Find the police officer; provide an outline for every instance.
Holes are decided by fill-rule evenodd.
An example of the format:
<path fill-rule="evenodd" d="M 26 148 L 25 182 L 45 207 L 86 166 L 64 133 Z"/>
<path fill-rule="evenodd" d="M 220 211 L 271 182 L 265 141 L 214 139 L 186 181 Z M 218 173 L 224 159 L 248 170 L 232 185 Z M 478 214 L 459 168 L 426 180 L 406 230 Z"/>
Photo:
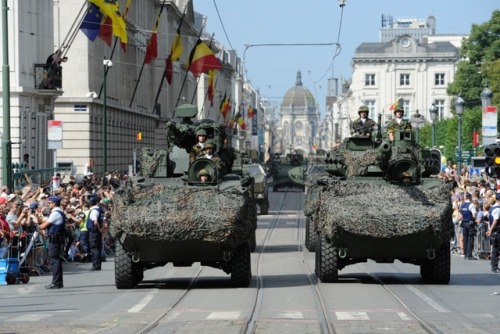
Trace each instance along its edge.
<path fill-rule="evenodd" d="M 189 155 L 190 159 L 191 163 L 193 161 L 201 154 L 205 144 L 207 134 L 205 129 L 200 129 L 196 132 L 198 143 L 192 147 Z"/>
<path fill-rule="evenodd" d="M 64 243 L 65 227 L 65 215 L 60 207 L 61 198 L 55 195 L 48 198 L 49 207 L 51 210 L 50 214 L 39 227 L 42 229 L 48 229 L 48 256 L 52 274 L 53 275 L 51 284 L 44 287 L 47 289 L 58 289 L 63 288 L 63 272 L 61 256 L 62 256 L 62 247 Z"/>
<path fill-rule="evenodd" d="M 375 126 L 375 122 L 371 119 L 367 117 L 369 110 L 367 106 L 360 106 L 358 110 L 358 112 L 359 118 L 354 121 L 352 125 L 353 132 L 357 135 L 363 137 L 370 138 L 373 130 Z"/>
<path fill-rule="evenodd" d="M 394 141 L 394 133 L 399 129 L 407 132 L 411 132 L 412 127 L 410 122 L 406 120 L 403 119 L 404 111 L 405 110 L 400 107 L 396 107 L 394 111 L 394 115 L 395 117 L 388 125 L 387 129 L 388 137 L 390 141 Z"/>
<path fill-rule="evenodd" d="M 460 212 L 462 216 L 462 221 L 461 225 L 463 232 L 464 260 L 476 260 L 476 258 L 472 256 L 472 252 L 474 243 L 474 238 L 476 233 L 475 226 L 475 219 L 477 212 L 475 205 L 471 203 L 472 195 L 468 192 L 465 197 L 465 201 L 460 205 Z"/>
<path fill-rule="evenodd" d="M 500 222 L 499 224 L 500 216 L 500 193 L 497 193 L 495 198 L 497 202 L 488 210 L 489 216 L 489 229 L 486 233 L 486 237 L 490 237 L 490 241 L 492 246 L 491 251 L 491 268 L 492 272 L 496 273 L 500 273 L 498 266 L 500 247 Z"/>
<path fill-rule="evenodd" d="M 98 198 L 94 196 L 89 198 L 89 205 L 91 205 L 90 211 L 88 217 L 87 224 L 87 228 L 89 231 L 89 238 L 90 248 L 92 256 L 92 266 L 90 271 L 101 271 L 101 264 L 102 260 L 101 256 L 102 250 L 102 240 L 104 229 L 104 211 L 98 205 Z"/>

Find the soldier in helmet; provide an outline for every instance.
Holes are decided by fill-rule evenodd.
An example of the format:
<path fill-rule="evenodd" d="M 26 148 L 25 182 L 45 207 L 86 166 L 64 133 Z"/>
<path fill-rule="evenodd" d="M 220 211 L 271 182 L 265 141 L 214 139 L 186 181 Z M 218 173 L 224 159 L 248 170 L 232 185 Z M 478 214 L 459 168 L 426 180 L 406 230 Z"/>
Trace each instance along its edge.
<path fill-rule="evenodd" d="M 368 114 L 369 110 L 367 106 L 359 106 L 358 112 L 359 118 L 355 120 L 352 124 L 352 129 L 355 136 L 370 138 L 373 130 L 375 126 L 375 122 L 372 119 L 368 118 Z"/>
<path fill-rule="evenodd" d="M 198 174 L 198 176 L 199 180 L 203 183 L 210 182 L 210 173 L 205 169 L 201 169 Z"/>
<path fill-rule="evenodd" d="M 411 123 L 408 121 L 403 119 L 404 111 L 401 107 L 396 107 L 394 111 L 394 114 L 395 118 L 388 124 L 387 131 L 388 137 L 390 141 L 394 141 L 394 133 L 398 130 L 402 131 L 411 132 L 412 128 Z"/>
<path fill-rule="evenodd" d="M 221 171 L 224 166 L 224 165 L 221 159 L 218 155 L 219 154 L 215 153 L 216 147 L 215 143 L 211 140 L 207 140 L 204 145 L 202 152 L 198 157 L 199 158 L 206 158 L 212 160 L 215 164 L 219 171 Z"/>
<path fill-rule="evenodd" d="M 205 144 L 207 135 L 206 130 L 202 129 L 200 129 L 196 132 L 198 143 L 192 147 L 189 155 L 190 159 L 191 163 L 193 161 L 201 154 Z"/>

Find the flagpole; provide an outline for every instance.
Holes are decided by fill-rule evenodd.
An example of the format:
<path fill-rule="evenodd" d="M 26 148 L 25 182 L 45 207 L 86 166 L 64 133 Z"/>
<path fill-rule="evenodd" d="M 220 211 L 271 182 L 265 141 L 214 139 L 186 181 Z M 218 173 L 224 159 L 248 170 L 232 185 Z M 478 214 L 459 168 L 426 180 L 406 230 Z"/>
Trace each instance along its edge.
<path fill-rule="evenodd" d="M 119 38 L 115 36 L 115 41 L 109 59 L 112 60 L 113 58 L 116 46 L 119 39 Z M 103 88 L 104 83 L 101 83 L 101 86 L 99 91 L 98 98 L 100 98 Z M 106 67 L 106 71 L 105 74 L 107 77 L 108 72 L 110 69 L 110 67 Z"/>
<path fill-rule="evenodd" d="M 129 109 L 131 107 L 141 79 L 144 67 L 146 63 L 146 61 L 147 51 L 140 71 L 138 79 L 137 78 L 136 83 L 131 100 L 129 105 Z M 163 1 L 161 6 L 160 11 L 155 22 L 155 26 L 156 32 L 158 27 L 158 26 L 161 15 L 165 6 L 165 1 Z M 151 43 L 151 39 L 148 44 Z"/>

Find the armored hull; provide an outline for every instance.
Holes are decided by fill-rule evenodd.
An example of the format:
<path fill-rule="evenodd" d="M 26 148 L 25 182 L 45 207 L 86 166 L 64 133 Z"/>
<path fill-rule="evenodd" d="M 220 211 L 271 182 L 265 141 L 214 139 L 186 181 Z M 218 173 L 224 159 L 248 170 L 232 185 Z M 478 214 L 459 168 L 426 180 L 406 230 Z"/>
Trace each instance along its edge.
<path fill-rule="evenodd" d="M 447 284 L 450 279 L 450 261 L 449 242 L 453 235 L 452 210 L 449 195 L 451 185 L 431 176 L 439 171 L 440 156 L 435 152 L 429 152 L 418 147 L 413 141 L 410 135 L 402 135 L 393 143 L 358 138 L 346 140 L 342 147 L 332 152 L 324 169 L 325 173 L 317 173 L 316 178 L 311 178 L 306 197 L 305 213 L 308 218 L 306 241 L 309 250 L 316 251 L 316 274 L 322 282 L 334 282 L 338 280 L 338 271 L 349 265 L 361 262 L 365 262 L 369 259 L 382 263 L 391 263 L 396 260 L 421 266 L 421 277 L 434 283 Z"/>

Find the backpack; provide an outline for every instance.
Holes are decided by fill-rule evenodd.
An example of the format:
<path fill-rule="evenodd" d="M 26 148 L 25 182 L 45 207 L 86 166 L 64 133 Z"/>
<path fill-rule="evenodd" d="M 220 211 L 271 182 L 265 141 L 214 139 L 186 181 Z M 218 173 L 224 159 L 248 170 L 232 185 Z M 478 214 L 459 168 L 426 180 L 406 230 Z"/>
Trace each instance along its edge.
<path fill-rule="evenodd" d="M 97 210 L 99 214 L 98 218 L 98 222 L 99 226 L 103 226 L 104 215 L 104 211 L 101 208 L 97 207 L 89 211 L 87 219 L 86 224 L 87 229 L 89 230 L 94 228 L 94 224 L 90 217 L 92 212 L 92 211 Z"/>

